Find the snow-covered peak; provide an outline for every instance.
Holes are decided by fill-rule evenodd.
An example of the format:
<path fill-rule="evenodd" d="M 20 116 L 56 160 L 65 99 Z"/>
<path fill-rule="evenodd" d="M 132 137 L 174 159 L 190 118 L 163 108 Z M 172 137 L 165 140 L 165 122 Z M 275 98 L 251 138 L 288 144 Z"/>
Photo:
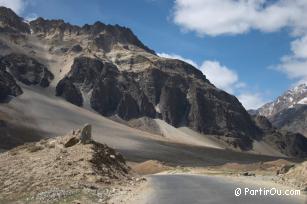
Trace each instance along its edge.
<path fill-rule="evenodd" d="M 259 109 L 259 114 L 270 118 L 272 116 L 278 113 L 283 110 L 291 108 L 298 104 L 307 104 L 307 83 L 304 83 L 290 89 L 280 96 L 274 101 L 267 104 L 266 104 Z"/>

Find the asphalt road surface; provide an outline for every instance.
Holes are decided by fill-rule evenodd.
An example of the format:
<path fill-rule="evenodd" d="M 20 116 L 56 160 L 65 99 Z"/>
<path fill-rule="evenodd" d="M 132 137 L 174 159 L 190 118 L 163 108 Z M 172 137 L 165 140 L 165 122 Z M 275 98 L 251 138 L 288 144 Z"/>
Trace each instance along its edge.
<path fill-rule="evenodd" d="M 150 180 L 152 190 L 146 201 L 140 203 L 153 204 L 224 204 L 276 204 L 307 204 L 306 197 L 300 196 L 253 196 L 249 195 L 245 196 L 243 195 L 236 197 L 235 194 L 235 189 L 242 188 L 242 194 L 244 194 L 244 188 L 259 189 L 260 186 L 254 186 L 240 182 L 231 181 L 224 178 L 212 176 L 184 175 L 154 175 L 149 178 Z"/>

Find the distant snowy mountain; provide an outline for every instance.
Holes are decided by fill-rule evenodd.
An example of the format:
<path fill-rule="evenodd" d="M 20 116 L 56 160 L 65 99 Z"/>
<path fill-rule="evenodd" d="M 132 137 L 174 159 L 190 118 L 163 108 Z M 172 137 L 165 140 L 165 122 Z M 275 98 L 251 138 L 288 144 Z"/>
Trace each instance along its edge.
<path fill-rule="evenodd" d="M 281 96 L 274 101 L 267 104 L 255 111 L 258 114 L 267 117 L 272 123 L 275 127 L 283 129 L 289 131 L 294 132 L 298 132 L 305 135 L 307 138 L 307 83 L 295 87 L 287 91 Z"/>
<path fill-rule="evenodd" d="M 258 113 L 261 115 L 265 116 L 268 118 L 270 118 L 282 111 L 293 107 L 298 104 L 306 105 L 307 103 L 307 84 L 305 83 L 291 89 L 287 91 L 281 96 L 280 96 L 274 101 L 266 104 L 259 109 L 258 108 Z"/>

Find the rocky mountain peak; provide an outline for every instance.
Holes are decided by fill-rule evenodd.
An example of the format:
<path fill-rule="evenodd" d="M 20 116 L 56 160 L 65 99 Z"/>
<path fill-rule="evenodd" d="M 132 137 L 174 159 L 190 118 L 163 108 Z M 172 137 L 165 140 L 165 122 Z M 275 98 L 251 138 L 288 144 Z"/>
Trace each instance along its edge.
<path fill-rule="evenodd" d="M 6 32 L 4 31 L 11 32 L 15 32 L 30 33 L 30 30 L 28 24 L 24 22 L 22 18 L 16 15 L 11 9 L 4 7 L 1 6 L 0 9 L 0 32 Z"/>
<path fill-rule="evenodd" d="M 282 95 L 278 97 L 275 101 L 266 104 L 258 110 L 260 115 L 261 115 L 265 116 L 269 118 L 284 110 L 291 108 L 298 104 L 303 104 L 303 105 L 307 104 L 307 84 L 305 83 L 297 86 L 287 91 Z"/>
<path fill-rule="evenodd" d="M 258 115 L 266 116 L 272 123 L 276 127 L 288 131 L 293 132 L 297 132 L 307 136 L 307 84 L 303 83 L 286 91 L 283 95 L 279 96 L 276 100 L 265 105 L 256 111 Z"/>
<path fill-rule="evenodd" d="M 54 94 L 75 105 L 96 111 L 96 113 L 106 117 L 117 117 L 127 121 L 144 117 L 152 119 L 161 119 L 175 127 L 188 127 L 200 133 L 213 135 L 233 147 L 244 150 L 251 150 L 254 141 L 261 136 L 261 132 L 237 98 L 217 88 L 209 82 L 200 70 L 180 60 L 163 58 L 158 56 L 138 39 L 129 28 L 97 22 L 92 25 L 76 26 L 61 20 L 51 20 L 39 18 L 25 25 L 31 27 L 31 32 L 17 36 L 19 41 L 7 40 L 6 31 L 0 37 L 0 41 L 6 42 L 6 52 L 1 52 L 0 65 L 3 72 L 0 72 L 0 85 L 4 88 L 0 95 L 0 100 L 5 101 L 11 97 L 21 95 L 23 87 L 38 86 L 45 95 Z M 15 15 L 15 20 L 24 25 L 21 18 Z M 9 74 L 11 80 L 5 80 Z M 1 51 L 5 50 L 0 47 Z"/>
<path fill-rule="evenodd" d="M 107 25 L 99 21 L 98 21 L 91 25 L 87 24 L 81 27 L 76 25 L 72 25 L 60 19 L 56 20 L 51 20 L 45 19 L 40 17 L 30 22 L 30 27 L 34 34 L 40 34 L 46 36 L 52 36 L 57 39 L 63 39 L 64 35 L 73 36 L 80 36 L 82 35 L 89 39 L 93 41 L 93 45 L 98 48 L 102 48 L 104 50 L 108 52 L 112 49 L 112 46 L 118 43 L 125 45 L 133 45 L 142 49 L 152 54 L 156 53 L 143 44 L 134 34 L 129 28 L 124 27 L 117 25 Z"/>

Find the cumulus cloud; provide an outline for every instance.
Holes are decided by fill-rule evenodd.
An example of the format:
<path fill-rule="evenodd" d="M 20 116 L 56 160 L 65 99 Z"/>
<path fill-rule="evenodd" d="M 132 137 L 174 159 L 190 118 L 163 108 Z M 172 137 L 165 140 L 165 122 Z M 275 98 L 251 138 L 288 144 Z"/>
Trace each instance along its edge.
<path fill-rule="evenodd" d="M 224 34 L 238 34 L 247 32 L 254 29 L 266 32 L 273 32 L 287 26 L 292 28 L 295 35 L 305 31 L 307 27 L 307 21 L 301 19 L 307 19 L 307 0 L 279 0 L 275 1 L 267 0 L 188 0 L 176 0 L 175 3 L 173 17 L 173 21 L 184 29 L 197 32 L 202 35 L 209 35 L 214 36 Z"/>
<path fill-rule="evenodd" d="M 291 45 L 292 54 L 288 56 L 284 56 L 281 61 L 281 64 L 277 66 L 278 70 L 279 70 L 285 73 L 288 77 L 292 79 L 296 79 L 301 83 L 307 82 L 307 35 L 304 36 L 292 42 Z"/>
<path fill-rule="evenodd" d="M 233 93 L 236 88 L 241 86 L 243 84 L 239 82 L 239 78 L 236 72 L 221 64 L 217 61 L 204 61 L 200 67 L 200 69 L 213 84 L 219 88 L 224 90 L 230 93 Z"/>
<path fill-rule="evenodd" d="M 256 109 L 260 107 L 266 103 L 267 101 L 263 99 L 263 96 L 259 93 L 243 93 L 239 95 L 238 94 L 238 99 L 247 110 L 252 109 Z"/>
<path fill-rule="evenodd" d="M 209 60 L 205 61 L 200 65 L 199 65 L 194 61 L 176 54 L 158 53 L 159 56 L 162 57 L 174 59 L 178 59 L 186 62 L 201 70 L 206 77 L 217 87 L 226 91 L 230 93 L 234 93 L 234 89 L 239 88 L 245 85 L 244 83 L 240 82 L 239 83 L 239 78 L 236 72 L 217 61 L 211 61 Z"/>
<path fill-rule="evenodd" d="M 0 6 L 4 6 L 12 9 L 12 10 L 18 14 L 21 14 L 23 11 L 27 3 L 25 0 L 0 0 Z"/>
<path fill-rule="evenodd" d="M 282 57 L 279 65 L 274 65 L 278 70 L 284 73 L 291 79 L 295 79 L 299 83 L 307 83 L 307 20 L 307 0 L 218 0 L 175 0 L 172 16 L 173 22 L 181 27 L 183 30 L 196 32 L 200 36 L 236 35 L 246 33 L 252 30 L 258 30 L 262 32 L 276 32 L 284 28 L 288 28 L 289 32 L 295 39 L 291 44 L 291 54 Z M 252 107 L 262 103 L 263 100 L 258 100 L 259 94 L 244 93 L 239 97 L 247 107 Z"/>
<path fill-rule="evenodd" d="M 158 56 L 166 58 L 174 59 L 178 59 L 188 63 L 189 64 L 193 65 L 194 67 L 198 68 L 198 67 L 197 63 L 192 60 L 181 56 L 176 54 L 159 53 L 157 53 L 157 54 Z"/>
<path fill-rule="evenodd" d="M 185 30 L 197 32 L 200 35 L 205 35 L 214 36 L 227 34 L 233 35 L 242 34 L 254 30 L 258 30 L 262 32 L 276 32 L 283 28 L 289 28 L 290 34 L 296 38 L 291 44 L 292 55 L 281 57 L 281 62 L 277 67 L 278 70 L 286 74 L 290 79 L 296 79 L 300 82 L 307 82 L 307 21 L 303 19 L 307 19 L 307 0 L 217 0 L 176 0 L 173 11 L 173 21 L 178 25 Z"/>
<path fill-rule="evenodd" d="M 238 96 L 238 98 L 246 109 L 254 109 L 258 108 L 266 102 L 263 96 L 259 93 L 254 93 L 246 92 L 245 88 L 248 86 L 244 82 L 240 81 L 238 74 L 233 70 L 224 65 L 217 61 L 212 61 L 208 60 L 204 61 L 200 66 L 194 61 L 176 54 L 158 53 L 159 56 L 162 57 L 174 59 L 178 59 L 186 62 L 201 70 L 207 78 L 212 83 L 217 87 L 226 91 L 230 93 Z"/>

